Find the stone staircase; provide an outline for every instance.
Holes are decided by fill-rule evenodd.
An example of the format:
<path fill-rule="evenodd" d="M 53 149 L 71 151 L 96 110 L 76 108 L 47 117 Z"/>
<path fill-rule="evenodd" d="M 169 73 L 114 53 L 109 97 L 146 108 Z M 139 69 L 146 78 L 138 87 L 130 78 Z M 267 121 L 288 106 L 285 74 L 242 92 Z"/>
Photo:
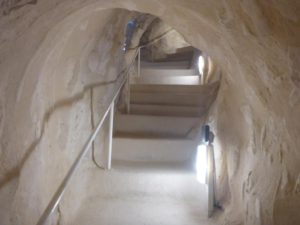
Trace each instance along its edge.
<path fill-rule="evenodd" d="M 71 224 L 90 224 L 133 225 L 183 225 L 210 224 L 207 218 L 207 186 L 196 181 L 195 158 L 199 137 L 200 128 L 204 121 L 205 115 L 215 96 L 219 84 L 213 84 L 205 86 L 200 85 L 199 78 L 189 66 L 190 61 L 183 61 L 180 56 L 180 61 L 174 61 L 174 55 L 169 62 L 143 62 L 140 77 L 133 80 L 130 89 L 130 113 L 128 114 L 121 109 L 116 113 L 114 123 L 114 135 L 112 147 L 112 171 L 94 170 L 91 176 L 94 182 L 87 192 L 90 195 L 77 217 Z"/>
<path fill-rule="evenodd" d="M 178 50 L 175 54 L 169 55 L 170 59 L 168 62 L 166 58 L 153 62 L 141 61 L 141 75 L 132 79 L 130 87 L 130 113 L 128 114 L 121 110 L 116 115 L 114 125 L 113 154 L 113 159 L 123 160 L 128 160 L 128 156 L 132 157 L 132 161 L 143 159 L 144 161 L 156 159 L 161 162 L 160 157 L 152 154 L 164 155 L 169 157 L 164 157 L 163 161 L 174 161 L 174 156 L 177 160 L 179 155 L 185 155 L 181 161 L 193 160 L 199 141 L 199 137 L 200 129 L 203 124 L 205 115 L 209 107 L 215 98 L 218 87 L 218 83 L 206 85 L 201 85 L 199 77 L 194 69 L 190 67 L 191 61 L 191 47 L 186 47 Z M 183 53 L 190 56 L 185 58 L 181 57 Z M 175 62 L 176 57 L 180 55 L 180 60 Z"/>

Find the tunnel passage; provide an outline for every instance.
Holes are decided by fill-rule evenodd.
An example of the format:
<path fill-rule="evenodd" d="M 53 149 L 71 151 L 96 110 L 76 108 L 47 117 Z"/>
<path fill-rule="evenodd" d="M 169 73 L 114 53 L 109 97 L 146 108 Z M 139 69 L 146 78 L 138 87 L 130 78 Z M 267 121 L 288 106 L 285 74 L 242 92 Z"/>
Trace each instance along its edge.
<path fill-rule="evenodd" d="M 187 2 L 166 0 L 162 1 L 86 1 L 39 1 L 34 5 L 30 5 L 11 11 L 9 15 L 1 16 L 0 86 L 1 184 L 1 202 L 9 202 L 9 204 L 1 204 L 1 224 L 33 224 L 48 201 L 62 175 L 68 168 L 76 150 L 90 132 L 92 124 L 85 121 L 97 120 L 109 89 L 90 91 L 89 87 L 95 83 L 109 82 L 115 75 L 123 60 L 119 53 L 122 37 L 117 35 L 125 27 L 124 22 L 131 17 L 126 12 L 123 19 L 119 11 L 109 11 L 103 9 L 123 8 L 150 13 L 159 17 L 180 32 L 194 46 L 208 53 L 220 66 L 224 74 L 219 95 L 210 112 L 209 120 L 216 132 L 216 142 L 219 146 L 221 162 L 216 169 L 225 173 L 218 178 L 218 197 L 226 209 L 220 218 L 242 224 L 292 224 L 299 221 L 299 216 L 293 211 L 286 208 L 298 209 L 299 181 L 299 141 L 298 136 L 300 127 L 297 119 L 299 114 L 299 88 L 296 81 L 299 76 L 298 54 L 299 50 L 299 5 L 298 1 L 280 2 L 274 1 L 270 4 L 259 2 Z M 89 164 L 86 159 L 85 166 L 74 180 L 75 184 L 60 207 L 61 213 L 57 212 L 57 218 L 66 221 L 73 217 L 71 207 L 79 207 L 81 199 L 77 196 L 83 196 L 86 191 L 85 173 Z M 105 24 L 115 24 L 115 28 L 101 27 Z M 92 111 L 90 95 L 96 100 Z M 116 57 L 108 58 L 112 51 Z"/>

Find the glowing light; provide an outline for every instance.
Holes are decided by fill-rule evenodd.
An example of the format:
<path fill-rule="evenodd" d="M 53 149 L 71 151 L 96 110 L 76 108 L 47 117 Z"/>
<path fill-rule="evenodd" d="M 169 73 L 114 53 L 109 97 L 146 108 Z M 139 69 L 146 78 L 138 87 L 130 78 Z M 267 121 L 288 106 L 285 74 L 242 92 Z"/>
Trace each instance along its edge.
<path fill-rule="evenodd" d="M 197 149 L 196 167 L 197 175 L 197 180 L 201 183 L 206 184 L 207 172 L 207 149 L 206 145 L 199 145 Z"/>
<path fill-rule="evenodd" d="M 198 69 L 200 74 L 203 75 L 205 62 L 204 57 L 200 55 L 198 59 Z"/>

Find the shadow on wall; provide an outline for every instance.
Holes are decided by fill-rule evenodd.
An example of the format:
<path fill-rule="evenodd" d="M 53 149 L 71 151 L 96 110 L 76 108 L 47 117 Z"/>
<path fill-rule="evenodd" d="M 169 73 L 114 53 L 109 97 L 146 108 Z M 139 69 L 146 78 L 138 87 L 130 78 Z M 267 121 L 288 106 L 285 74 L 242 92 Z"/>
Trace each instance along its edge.
<path fill-rule="evenodd" d="M 54 113 L 58 110 L 65 107 L 70 107 L 74 104 L 83 99 L 85 95 L 95 88 L 110 85 L 112 85 L 116 83 L 120 77 L 118 75 L 117 79 L 107 82 L 100 82 L 92 84 L 85 86 L 83 91 L 82 92 L 75 95 L 66 99 L 56 102 L 45 114 L 43 120 L 42 118 L 41 132 L 38 138 L 32 143 L 30 145 L 25 151 L 25 155 L 22 158 L 19 164 L 4 175 L 4 179 L 0 180 L 0 189 L 7 183 L 11 181 L 13 179 L 19 176 L 19 174 L 24 164 L 38 145 L 44 133 L 46 124 Z"/>
<path fill-rule="evenodd" d="M 11 11 L 16 10 L 25 6 L 28 4 L 34 5 L 35 3 L 36 5 L 38 0 L 4 0 L 1 2 L 0 9 L 0 14 L 7 15 L 11 12 Z"/>

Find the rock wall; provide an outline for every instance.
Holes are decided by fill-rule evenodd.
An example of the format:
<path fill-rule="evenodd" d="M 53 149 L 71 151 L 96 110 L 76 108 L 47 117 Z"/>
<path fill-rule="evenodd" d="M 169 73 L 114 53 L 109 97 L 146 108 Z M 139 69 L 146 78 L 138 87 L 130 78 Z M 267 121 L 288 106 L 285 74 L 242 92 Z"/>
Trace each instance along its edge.
<path fill-rule="evenodd" d="M 176 53 L 177 49 L 189 46 L 189 45 L 184 39 L 180 33 L 179 33 L 167 24 L 166 24 L 160 19 L 156 18 L 149 26 L 141 38 L 141 45 L 146 45 L 144 44 L 152 43 L 142 49 L 142 60 L 146 60 L 148 61 L 161 59 L 167 57 L 167 54 L 171 54 Z"/>
<path fill-rule="evenodd" d="M 274 224 L 278 225 L 298 224 L 300 220 L 299 212 L 300 206 L 300 141 L 298 137 L 300 132 L 300 69 L 299 65 L 300 41 L 300 3 L 296 0 L 244 1 L 230 0 L 226 1 L 136 0 L 41 0 L 35 5 L 28 4 L 0 18 L 0 123 L 1 147 L 0 152 L 1 224 L 34 224 L 55 188 L 54 183 L 59 180 L 73 158 L 75 150 L 85 139 L 92 126 L 85 123 L 91 117 L 89 96 L 82 93 L 87 85 L 98 80 L 112 79 L 116 71 L 112 65 L 118 62 L 115 57 L 108 58 L 106 55 L 119 56 L 118 49 L 107 45 L 108 41 L 97 47 L 98 53 L 90 54 L 101 36 L 101 28 L 106 24 L 118 24 L 111 20 L 111 14 L 102 10 L 112 8 L 122 8 L 149 13 L 159 17 L 182 34 L 188 42 L 197 48 L 205 51 L 222 68 L 223 74 L 219 96 L 211 112 L 209 121 L 213 127 L 216 137 L 218 201 L 225 210 L 217 215 L 216 224 Z M 96 15 L 90 21 L 93 32 L 80 32 L 86 25 L 84 21 L 88 15 Z M 112 37 L 118 37 L 123 31 L 121 27 L 105 31 Z M 97 71 L 105 71 L 106 77 L 96 76 Z M 84 192 L 84 184 L 72 193 Z M 80 205 L 80 200 L 75 204 L 65 200 L 65 205 Z M 83 36 L 75 34 L 75 26 Z M 114 46 L 118 46 L 118 39 L 113 39 Z M 79 183 L 84 183 L 82 175 Z M 6 201 L 12 204 L 1 204 Z M 97 64 L 97 54 L 100 58 Z"/>
<path fill-rule="evenodd" d="M 51 20 L 47 14 L 44 19 L 33 19 L 30 23 L 30 28 L 18 23 L 26 23 L 32 16 L 23 15 L 21 20 L 13 21 L 8 17 L 3 18 L 1 26 L 1 75 L 0 79 L 1 93 L 1 149 L 0 198 L 1 202 L 0 217 L 0 224 L 35 224 L 39 217 L 84 144 L 109 103 L 113 91 L 119 84 L 118 74 L 123 68 L 124 55 L 121 51 L 123 33 L 118 29 L 125 26 L 123 19 L 131 14 L 117 10 L 103 10 L 101 13 L 83 9 L 68 16 Z M 89 154 L 81 168 L 68 189 L 61 205 L 54 220 L 64 221 L 71 217 L 83 198 L 88 182 L 83 174 L 93 163 Z M 100 141 L 105 138 L 105 134 L 101 134 L 95 147 L 98 156 L 104 144 Z M 99 163 L 103 165 L 103 159 L 99 158 Z M 55 12 L 49 12 L 50 16 Z"/>

